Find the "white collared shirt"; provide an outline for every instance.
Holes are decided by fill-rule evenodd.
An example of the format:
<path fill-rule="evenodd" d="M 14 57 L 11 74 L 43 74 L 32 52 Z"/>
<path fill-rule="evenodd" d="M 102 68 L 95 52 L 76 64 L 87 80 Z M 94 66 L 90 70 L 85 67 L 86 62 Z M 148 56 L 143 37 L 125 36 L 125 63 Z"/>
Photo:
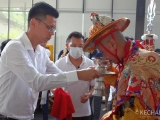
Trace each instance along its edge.
<path fill-rule="evenodd" d="M 68 92 L 70 95 L 75 109 L 75 113 L 72 114 L 73 117 L 78 117 L 87 116 L 91 115 L 91 111 L 90 107 L 89 100 L 85 103 L 81 103 L 80 100 L 81 100 L 81 96 L 84 95 L 84 94 L 89 92 L 89 89 L 90 85 L 93 86 L 95 85 L 95 80 L 90 81 L 92 82 L 84 81 L 79 81 L 78 83 L 64 87 L 64 90 Z M 76 68 L 71 62 L 69 58 L 69 53 L 68 55 L 60 59 L 55 63 L 57 67 L 63 71 L 69 71 L 76 70 Z M 94 65 L 93 61 L 84 56 L 82 56 L 83 60 L 80 66 L 79 65 L 79 69 L 84 69 Z"/>
<path fill-rule="evenodd" d="M 37 103 L 37 102 L 39 91 L 47 90 L 52 89 L 57 87 L 61 87 L 78 82 L 78 79 L 76 71 L 70 72 L 62 73 L 62 71 L 58 69 L 52 61 L 50 61 L 45 49 L 42 46 L 38 45 L 34 53 L 31 43 L 26 34 L 27 33 L 23 33 L 20 37 L 16 39 L 9 42 L 4 49 L 1 55 L 0 62 L 0 114 L 1 114 L 8 117 L 23 120 L 30 120 L 34 118 L 34 113 Z M 47 73 L 49 74 L 44 74 Z"/>

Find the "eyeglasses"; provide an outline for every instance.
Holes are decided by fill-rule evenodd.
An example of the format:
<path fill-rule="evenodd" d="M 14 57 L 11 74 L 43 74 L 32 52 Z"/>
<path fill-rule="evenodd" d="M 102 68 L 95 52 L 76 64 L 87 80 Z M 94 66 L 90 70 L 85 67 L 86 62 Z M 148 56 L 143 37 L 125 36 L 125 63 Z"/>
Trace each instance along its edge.
<path fill-rule="evenodd" d="M 56 28 L 54 28 L 46 24 L 46 23 L 39 19 L 36 20 L 39 20 L 41 22 L 45 25 L 46 25 L 47 28 L 49 32 L 56 32 Z"/>

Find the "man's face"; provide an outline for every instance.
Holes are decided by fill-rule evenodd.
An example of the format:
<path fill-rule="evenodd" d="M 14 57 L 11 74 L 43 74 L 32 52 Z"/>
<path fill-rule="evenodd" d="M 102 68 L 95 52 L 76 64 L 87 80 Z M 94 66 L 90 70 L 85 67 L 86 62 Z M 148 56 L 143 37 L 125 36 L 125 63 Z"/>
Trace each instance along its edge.
<path fill-rule="evenodd" d="M 70 42 L 66 44 L 66 45 L 68 49 L 69 51 L 70 49 L 70 47 L 76 47 L 83 48 L 84 42 L 83 38 L 81 38 L 71 37 Z"/>
<path fill-rule="evenodd" d="M 117 54 L 115 52 L 116 42 L 115 44 L 114 40 L 110 39 L 112 38 L 107 37 L 105 38 L 101 41 L 101 45 L 102 44 L 113 54 Z M 104 59 L 109 60 L 114 63 L 118 63 L 118 61 L 114 56 L 109 53 L 99 44 L 95 47 L 103 54 Z"/>
<path fill-rule="evenodd" d="M 48 16 L 47 14 L 46 19 L 42 20 L 40 19 L 36 19 L 37 23 L 35 29 L 35 33 L 37 37 L 39 43 L 47 43 L 51 38 L 53 34 L 54 36 L 54 31 L 56 28 L 56 18 L 53 17 L 49 15 Z"/>

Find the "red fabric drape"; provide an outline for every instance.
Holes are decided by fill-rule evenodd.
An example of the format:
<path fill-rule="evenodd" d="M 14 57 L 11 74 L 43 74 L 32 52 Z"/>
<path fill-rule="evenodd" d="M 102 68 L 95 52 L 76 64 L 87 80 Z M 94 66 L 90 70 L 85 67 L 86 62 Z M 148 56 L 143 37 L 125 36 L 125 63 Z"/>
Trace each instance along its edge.
<path fill-rule="evenodd" d="M 72 103 L 72 101 L 70 95 L 67 93 L 61 88 L 57 88 L 54 93 L 54 103 L 52 107 L 51 114 L 53 116 L 59 119 L 60 120 L 66 119 L 67 120 L 72 120 L 72 113 L 73 113 L 75 112 L 74 107 Z"/>

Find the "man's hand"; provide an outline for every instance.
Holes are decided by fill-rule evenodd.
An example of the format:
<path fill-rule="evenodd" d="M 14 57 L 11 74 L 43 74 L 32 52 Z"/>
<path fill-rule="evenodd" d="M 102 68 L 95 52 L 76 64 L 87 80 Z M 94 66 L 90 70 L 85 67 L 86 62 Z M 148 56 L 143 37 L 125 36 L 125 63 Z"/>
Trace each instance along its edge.
<path fill-rule="evenodd" d="M 98 72 L 92 67 L 92 69 L 90 66 L 89 68 L 81 70 L 77 70 L 78 79 L 80 80 L 89 81 L 94 80 L 92 79 L 98 78 L 104 75 L 102 75 L 102 74 Z"/>
<path fill-rule="evenodd" d="M 81 102 L 82 103 L 86 103 L 87 102 L 89 98 L 89 94 L 87 93 L 86 93 L 82 96 L 81 97 L 80 103 Z"/>

